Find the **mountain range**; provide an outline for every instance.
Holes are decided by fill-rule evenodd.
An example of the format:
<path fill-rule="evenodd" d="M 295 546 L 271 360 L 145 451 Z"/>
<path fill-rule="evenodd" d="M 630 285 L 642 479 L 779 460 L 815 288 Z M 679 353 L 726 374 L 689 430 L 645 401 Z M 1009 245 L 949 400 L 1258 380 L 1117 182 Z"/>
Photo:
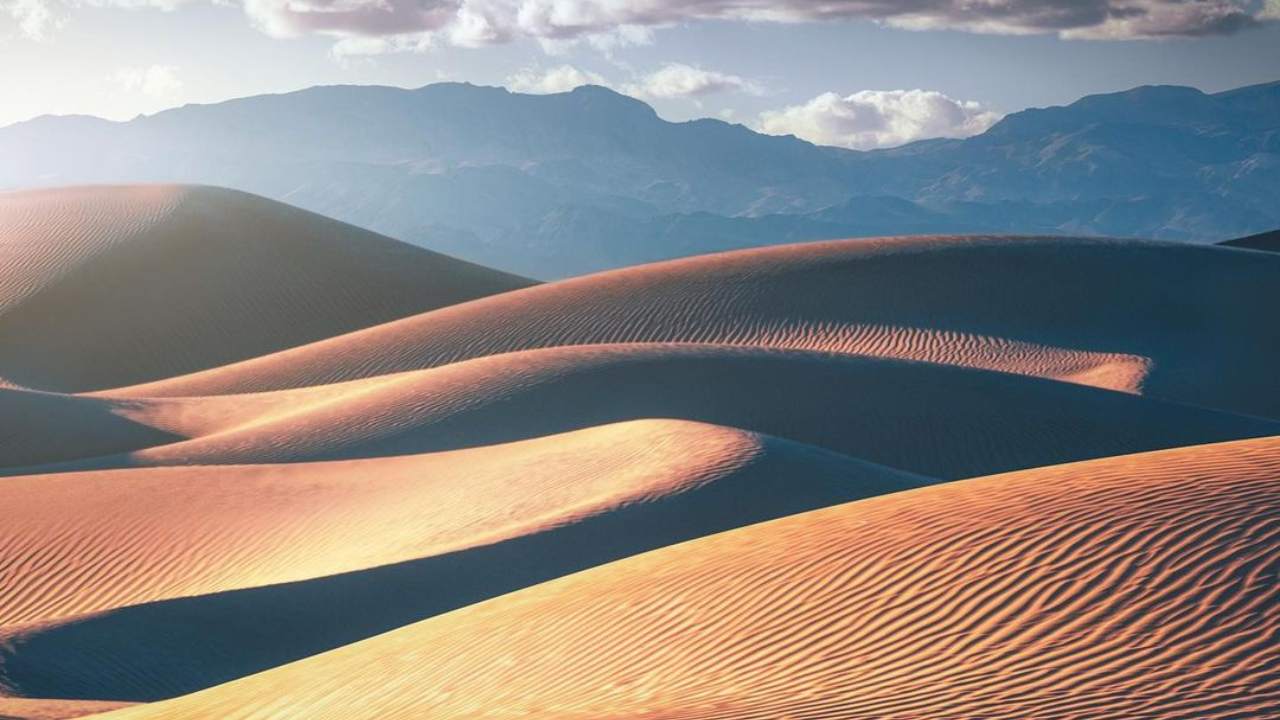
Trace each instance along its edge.
<path fill-rule="evenodd" d="M 372 86 L 332 86 L 178 108 L 120 123 L 86 116 L 46 116 L 0 129 L 0 188 L 147 182 L 211 184 L 254 192 L 453 255 L 531 277 L 550 279 L 671 257 L 782 242 L 868 235 L 938 233 L 1011 233 L 1131 236 L 1207 243 L 1280 227 L 1280 86 L 1279 82 L 1210 94 L 1189 87 L 1153 86 L 1084 98 L 1067 106 L 1013 112 L 980 136 L 923 141 L 892 149 L 862 152 L 821 146 L 712 119 L 668 123 L 643 102 L 595 85 L 551 95 L 518 94 L 499 88 L 445 82 L 413 90 Z"/>

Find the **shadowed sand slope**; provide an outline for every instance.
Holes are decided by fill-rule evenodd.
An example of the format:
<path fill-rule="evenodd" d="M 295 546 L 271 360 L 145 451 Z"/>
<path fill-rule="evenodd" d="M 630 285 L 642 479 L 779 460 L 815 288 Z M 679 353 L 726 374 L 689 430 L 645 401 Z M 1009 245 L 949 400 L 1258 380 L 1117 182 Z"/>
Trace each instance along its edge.
<path fill-rule="evenodd" d="M 8 478 L 0 483 L 0 504 L 10 516 L 0 531 L 0 586 L 14 589 L 0 597 L 0 693 L 45 697 L 151 700 L 187 692 L 293 660 L 452 609 L 638 552 L 779 516 L 926 484 L 925 479 L 779 439 L 723 427 L 669 420 L 647 420 L 600 427 L 524 442 L 430 455 L 309 464 L 147 469 Z"/>
<path fill-rule="evenodd" d="M 1272 438 L 1093 461 L 936 486 L 823 509 L 673 546 L 573 575 L 193 695 L 109 714 L 113 720 L 294 717 L 392 720 L 396 718 L 1023 718 L 1034 717 L 1193 718 L 1264 717 L 1280 706 L 1280 585 L 1280 439 Z"/>
<path fill-rule="evenodd" d="M 1269 232 L 1234 239 L 1218 243 L 1223 246 L 1272 252 L 1280 252 L 1280 230 L 1274 230 Z"/>
<path fill-rule="evenodd" d="M 654 264 L 554 283 L 447 308 L 253 360 L 121 391 L 125 395 L 200 395 L 312 385 L 444 364 L 482 355 L 546 346 L 630 342 L 692 342 L 826 350 L 941 362 L 1072 381 L 1243 413 L 1280 417 L 1280 395 L 1255 392 L 1280 360 L 1280 331 L 1258 313 L 1274 302 L 1274 288 L 1280 284 L 1280 258 L 1261 258 L 1214 247 L 1098 239 L 946 237 L 839 241 L 754 249 Z"/>
<path fill-rule="evenodd" d="M 0 387 L 0 468 L 64 461 L 69 459 L 121 453 L 230 431 L 278 415 L 301 412 L 379 385 L 381 378 L 364 381 L 363 388 L 351 384 L 323 386 L 271 393 L 184 398 L 103 398 Z"/>
<path fill-rule="evenodd" d="M 128 401 L 103 401 L 88 397 L 29 391 L 0 387 L 0 467 L 32 465 L 120 452 L 187 439 L 191 435 L 175 434 L 161 429 L 162 419 L 134 422 L 120 412 L 131 405 Z M 157 416 L 162 413 L 157 409 L 148 414 Z"/>
<path fill-rule="evenodd" d="M 253 357 L 466 300 L 529 285 L 528 281 L 423 250 L 358 228 L 248 194 L 208 187 L 124 186 L 0 193 L 0 381 L 51 390 L 83 391 L 153 380 Z"/>
<path fill-rule="evenodd" d="M 817 352 L 673 344 L 563 347 L 486 357 L 431 369 L 314 388 L 247 396 L 240 418 L 223 417 L 234 397 L 123 399 L 75 398 L 112 407 L 99 413 L 134 426 L 146 425 L 192 439 L 143 447 L 116 456 L 65 455 L 62 460 L 86 459 L 44 471 L 150 465 L 257 463 L 409 454 L 494 444 L 633 419 L 680 418 L 758 431 L 931 477 L 956 478 L 1138 451 L 1280 433 L 1278 423 L 1050 380 L 939 364 Z M 52 447 L 75 453 L 75 438 L 49 427 Z M 200 401 L 211 402 L 211 418 L 199 413 Z"/>

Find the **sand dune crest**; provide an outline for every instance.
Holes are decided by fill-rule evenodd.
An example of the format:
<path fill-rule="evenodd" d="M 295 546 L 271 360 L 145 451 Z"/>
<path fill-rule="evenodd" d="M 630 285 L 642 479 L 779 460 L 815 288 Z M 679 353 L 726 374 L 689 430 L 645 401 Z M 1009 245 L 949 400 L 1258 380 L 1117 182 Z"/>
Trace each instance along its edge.
<path fill-rule="evenodd" d="M 823 509 L 674 546 L 571 576 L 197 694 L 107 715 L 114 720 L 205 717 L 260 718 L 288 714 L 317 718 L 653 718 L 1262 717 L 1280 705 L 1280 585 L 1276 581 L 1280 541 L 1280 439 L 1271 438 L 1108 459 L 947 484 Z"/>
<path fill-rule="evenodd" d="M 121 390 L 122 395 L 205 395 L 307 386 L 440 365 L 480 356 L 541 347 L 609 343 L 679 342 L 836 351 L 960 365 L 1077 382 L 1242 413 L 1280 418 L 1280 397 L 1256 392 L 1280 359 L 1280 337 L 1256 311 L 1271 304 L 1280 276 L 1280 258 L 1263 258 L 1214 247 L 1102 239 L 946 237 L 835 241 L 752 249 L 627 268 L 490 297 L 221 368 Z"/>
<path fill-rule="evenodd" d="M 669 420 L 644 420 L 510 444 L 439 454 L 325 463 L 125 470 L 11 478 L 0 482 L 0 501 L 12 518 L 0 531 L 0 587 L 13 588 L 0 599 L 0 694 L 149 701 L 187 692 L 284 663 L 467 604 L 635 553 L 778 516 L 924 484 L 927 480 L 790 442 L 728 428 Z"/>
<path fill-rule="evenodd" d="M 0 201 L 0 378 L 13 385 L 63 391 L 84 391 L 154 380 L 249 358 L 489 294 L 529 285 L 528 281 L 431 252 L 289 206 L 232 190 L 186 186 L 105 186 L 3 193 Z"/>
<path fill-rule="evenodd" d="M 124 454 L 99 456 L 79 452 L 72 437 L 57 440 L 71 464 L 6 471 L 16 473 L 145 465 L 234 464 L 403 455 L 481 446 L 642 418 L 676 418 L 754 430 L 931 477 L 956 478 L 1138 451 L 1280 433 L 1276 423 L 1061 382 L 946 365 L 840 354 L 687 344 L 611 345 L 543 349 L 481 358 L 430 369 L 273 394 L 200 398 L 75 398 L 103 402 L 133 425 L 140 423 L 181 435 L 173 441 L 129 448 Z M 200 415 L 200 403 L 208 401 L 213 409 L 208 419 Z"/>

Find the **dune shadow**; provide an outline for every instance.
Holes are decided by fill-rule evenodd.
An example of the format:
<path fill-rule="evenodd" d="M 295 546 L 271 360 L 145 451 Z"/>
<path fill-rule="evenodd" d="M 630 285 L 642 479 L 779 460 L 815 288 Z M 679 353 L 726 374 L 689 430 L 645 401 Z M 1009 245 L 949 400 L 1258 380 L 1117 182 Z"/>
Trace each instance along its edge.
<path fill-rule="evenodd" d="M 0 686 L 20 696 L 131 701 L 153 701 L 188 693 L 302 658 L 470 604 L 637 553 L 761 521 L 918 485 L 923 480 L 788 442 L 784 458 L 767 453 L 733 475 L 689 492 L 652 503 L 637 504 L 532 535 L 422 559 L 309 580 L 150 603 L 33 627 L 0 630 Z"/>
<path fill-rule="evenodd" d="M 100 456 L 127 452 L 133 450 L 185 440 L 182 436 L 152 427 L 123 416 L 116 410 L 130 401 L 106 402 L 94 398 L 0 387 L 0 475 L 25 474 L 28 470 L 48 464 L 64 464 L 70 467 L 78 463 L 91 463 Z"/>

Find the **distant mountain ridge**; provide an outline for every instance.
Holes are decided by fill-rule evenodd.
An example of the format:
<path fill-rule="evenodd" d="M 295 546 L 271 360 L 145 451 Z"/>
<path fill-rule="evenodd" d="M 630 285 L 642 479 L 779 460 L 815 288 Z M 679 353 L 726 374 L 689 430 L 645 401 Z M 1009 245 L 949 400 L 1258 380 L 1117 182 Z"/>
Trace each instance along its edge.
<path fill-rule="evenodd" d="M 522 95 L 498 88 L 444 82 L 414 90 L 372 86 L 330 86 L 179 108 L 119 123 L 87 117 L 45 117 L 0 129 L 0 188 L 104 182 L 189 182 L 235 186 L 465 258 L 535 277 L 551 278 L 674 256 L 780 242 L 863 235 L 954 232 L 1106 234 L 1208 242 L 1272 229 L 1280 224 L 1280 82 L 1209 94 L 1191 88 L 1159 85 L 1084 98 L 1070 105 L 1012 113 L 982 135 L 960 140 L 928 140 L 889 150 L 862 152 L 816 146 L 793 137 L 770 136 L 717 120 L 665 122 L 645 103 L 593 85 L 553 95 Z"/>

